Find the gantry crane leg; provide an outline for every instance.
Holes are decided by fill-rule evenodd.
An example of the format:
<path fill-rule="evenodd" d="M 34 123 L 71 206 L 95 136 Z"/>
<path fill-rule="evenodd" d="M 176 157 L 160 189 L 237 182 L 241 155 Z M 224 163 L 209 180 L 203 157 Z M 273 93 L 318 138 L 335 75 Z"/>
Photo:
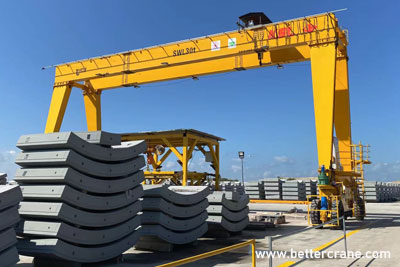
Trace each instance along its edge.
<path fill-rule="evenodd" d="M 315 120 L 318 155 L 319 167 L 323 165 L 327 168 L 329 168 L 331 162 L 332 154 L 333 130 L 334 108 L 335 83 L 336 55 L 336 47 L 335 43 L 327 43 L 329 44 L 311 46 L 310 50 L 312 77 L 314 104 Z"/>
<path fill-rule="evenodd" d="M 336 71 L 335 94 L 334 122 L 335 128 L 336 136 L 338 140 L 340 161 L 344 171 L 352 171 L 352 161 L 351 138 L 350 106 L 349 94 L 348 71 L 348 62 L 347 56 L 341 56 L 336 59 Z"/>
<path fill-rule="evenodd" d="M 83 91 L 84 100 L 88 131 L 96 131 L 101 130 L 101 91 L 89 90 L 85 90 L 87 91 Z"/>
<path fill-rule="evenodd" d="M 46 125 L 45 132 L 46 133 L 58 132 L 60 130 L 62 122 L 65 112 L 70 95 L 72 86 L 68 84 L 64 85 L 58 86 L 53 86 L 53 92 L 50 106 Z"/>

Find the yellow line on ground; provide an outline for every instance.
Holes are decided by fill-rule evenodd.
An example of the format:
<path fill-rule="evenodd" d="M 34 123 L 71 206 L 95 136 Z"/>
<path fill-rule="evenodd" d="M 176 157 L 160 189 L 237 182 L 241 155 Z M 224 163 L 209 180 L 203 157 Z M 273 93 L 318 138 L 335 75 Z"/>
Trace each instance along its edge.
<path fill-rule="evenodd" d="M 330 246 L 340 240 L 344 238 L 344 235 L 340 236 L 340 237 L 328 242 L 324 244 L 319 247 L 313 249 L 313 251 L 320 251 Z M 361 227 L 360 228 L 347 233 L 346 232 L 346 237 L 348 237 L 358 232 L 364 228 L 368 227 L 370 225 L 375 222 L 371 222 Z M 297 263 L 298 262 L 292 261 L 288 261 L 278 266 L 279 267 L 288 267 L 293 265 Z"/>
<path fill-rule="evenodd" d="M 313 251 L 320 251 L 330 246 L 336 242 L 344 238 L 344 235 L 340 236 L 340 237 L 328 242 L 324 244 L 319 247 L 313 249 Z M 360 231 L 362 229 L 356 229 L 358 230 L 354 230 L 348 233 L 346 233 L 346 237 L 348 237 Z"/>
<path fill-rule="evenodd" d="M 278 266 L 279 267 L 287 267 L 291 266 L 297 262 L 294 261 L 288 261 Z"/>

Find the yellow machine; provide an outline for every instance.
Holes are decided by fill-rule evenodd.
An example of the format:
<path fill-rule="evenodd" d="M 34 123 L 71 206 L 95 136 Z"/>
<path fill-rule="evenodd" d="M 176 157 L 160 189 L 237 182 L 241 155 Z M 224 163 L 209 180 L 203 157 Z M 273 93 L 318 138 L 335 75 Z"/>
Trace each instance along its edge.
<path fill-rule="evenodd" d="M 72 87 L 82 89 L 85 107 L 88 131 L 101 130 L 101 91 L 123 87 L 138 87 L 144 84 L 186 78 L 196 79 L 200 76 L 218 73 L 249 70 L 249 69 L 307 61 L 311 62 L 316 134 L 320 177 L 319 194 L 312 204 L 309 210 L 313 224 L 337 218 L 342 214 L 355 216 L 361 220 L 365 214 L 365 208 L 362 196 L 362 182 L 359 166 L 367 162 L 363 160 L 357 162 L 354 158 L 351 137 L 349 91 L 348 76 L 347 33 L 339 27 L 337 19 L 333 13 L 325 13 L 296 19 L 273 23 L 262 13 L 250 13 L 240 17 L 242 23 L 237 30 L 156 46 L 61 64 L 55 66 L 55 82 L 45 132 L 59 132 Z M 334 156 L 334 129 L 337 137 L 337 145 Z"/>
<path fill-rule="evenodd" d="M 179 185 L 188 185 L 188 179 L 191 185 L 201 185 L 206 181 L 208 176 L 213 180 L 215 179 L 215 186 L 218 191 L 219 179 L 219 142 L 226 139 L 192 129 L 176 129 L 178 130 L 136 133 L 126 133 L 122 134 L 122 141 L 145 140 L 148 148 L 147 153 L 147 169 L 145 172 L 146 179 L 150 179 L 153 184 L 161 183 L 163 180 L 167 179 Z M 203 154 L 206 162 L 210 162 L 212 167 L 216 173 L 206 173 L 190 172 L 188 166 L 193 152 L 196 148 Z M 162 165 L 171 154 L 174 154 L 178 160 L 177 161 L 182 167 L 182 171 L 162 171 Z M 182 148 L 182 153 L 176 148 Z"/>

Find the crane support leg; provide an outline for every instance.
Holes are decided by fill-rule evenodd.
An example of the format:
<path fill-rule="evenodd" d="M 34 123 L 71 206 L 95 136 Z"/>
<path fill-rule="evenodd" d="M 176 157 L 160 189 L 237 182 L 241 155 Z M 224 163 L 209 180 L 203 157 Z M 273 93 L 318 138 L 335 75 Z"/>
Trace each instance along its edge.
<path fill-rule="evenodd" d="M 87 123 L 88 131 L 96 131 L 101 130 L 101 91 L 88 90 L 83 92 L 85 108 Z"/>
<path fill-rule="evenodd" d="M 50 106 L 46 125 L 45 132 L 46 133 L 58 132 L 60 130 L 62 122 L 65 112 L 70 95 L 72 87 L 68 84 L 64 85 L 54 87 Z"/>
<path fill-rule="evenodd" d="M 340 162 L 343 168 L 343 171 L 352 171 L 352 164 L 351 141 L 351 132 L 350 109 L 349 93 L 348 72 L 348 63 L 347 57 L 343 57 L 337 58 L 336 63 L 336 71 L 335 94 L 335 107 L 334 120 L 336 135 L 338 139 L 339 149 Z"/>
<path fill-rule="evenodd" d="M 336 47 L 335 43 L 327 43 L 329 44 L 311 46 L 310 51 L 314 104 L 316 132 L 319 166 L 325 165 L 326 169 L 330 167 L 332 156 L 333 130 L 334 112 L 335 79 L 336 59 Z"/>
<path fill-rule="evenodd" d="M 188 137 L 184 137 L 183 141 L 182 156 L 182 185 L 185 186 L 187 185 L 188 171 L 188 161 L 189 157 L 188 152 Z"/>

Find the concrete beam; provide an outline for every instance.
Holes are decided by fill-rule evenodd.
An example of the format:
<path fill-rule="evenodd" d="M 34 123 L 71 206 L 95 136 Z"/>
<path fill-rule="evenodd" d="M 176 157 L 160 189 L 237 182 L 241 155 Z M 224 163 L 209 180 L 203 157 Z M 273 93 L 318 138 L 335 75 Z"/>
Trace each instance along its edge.
<path fill-rule="evenodd" d="M 71 205 L 77 207 L 90 210 L 109 210 L 121 208 L 131 204 L 139 198 L 143 196 L 143 189 L 141 185 L 139 185 L 134 188 L 127 188 L 127 191 L 121 193 L 109 195 L 93 195 L 81 192 L 67 185 L 21 185 L 21 189 L 23 194 L 24 200 L 29 201 L 33 200 L 44 201 L 52 201 L 63 202 Z"/>
<path fill-rule="evenodd" d="M 18 205 L 19 203 L 22 199 L 22 195 L 20 187 L 17 185 L 0 185 L 0 211 L 9 207 Z"/>
<path fill-rule="evenodd" d="M 93 144 L 86 141 L 76 135 L 72 132 L 59 132 L 55 133 L 41 134 L 24 135 L 20 137 L 17 143 L 17 147 L 24 151 L 41 150 L 58 150 L 71 149 L 88 158 L 101 161 L 124 161 L 136 157 L 140 154 L 146 152 L 147 147 L 145 141 L 130 142 L 129 147 L 128 145 L 109 147 Z"/>
<path fill-rule="evenodd" d="M 41 220 L 39 221 L 23 220 L 17 224 L 16 229 L 18 235 L 23 236 L 35 235 L 45 238 L 57 238 L 72 243 L 84 245 L 97 245 L 109 243 L 116 241 L 128 235 L 137 229 L 141 224 L 140 216 L 135 216 L 123 223 L 115 226 L 105 228 L 83 229 L 63 222 L 45 221 Z"/>
<path fill-rule="evenodd" d="M 156 236 L 161 239 L 167 242 L 174 244 L 185 244 L 190 243 L 195 241 L 206 233 L 208 229 L 207 222 L 205 222 L 198 227 L 189 231 L 183 232 L 177 232 L 171 231 L 167 229 L 160 225 L 142 225 L 142 232 L 143 236 Z"/>
<path fill-rule="evenodd" d="M 73 207 L 65 203 L 41 202 L 30 202 L 22 201 L 20 204 L 19 212 L 22 217 L 27 218 L 41 218 L 56 219 L 70 223 L 75 225 L 91 227 L 104 227 L 119 224 L 135 216 L 141 209 L 141 205 L 140 201 L 137 201 L 132 204 L 120 209 L 98 213 L 81 210 Z"/>
<path fill-rule="evenodd" d="M 99 262 L 111 259 L 117 257 L 130 248 L 137 242 L 140 236 L 140 230 L 135 230 L 134 232 L 115 242 L 97 246 L 86 246 L 84 247 L 72 244 L 55 238 L 49 239 L 22 239 L 17 243 L 17 247 L 20 254 L 28 256 L 38 257 L 53 258 L 71 261 L 73 262 L 90 263 Z"/>
<path fill-rule="evenodd" d="M 17 243 L 16 234 L 13 227 L 8 228 L 4 229 L 6 230 L 0 231 L 0 251 L 3 251 L 10 247 L 15 245 Z M 2 267 L 3 265 L 0 262 L 0 264 Z"/>
<path fill-rule="evenodd" d="M 188 231 L 198 227 L 206 221 L 208 214 L 206 210 L 201 213 L 193 217 L 186 219 L 180 219 L 174 218 L 162 212 L 155 211 L 153 212 L 149 211 L 145 211 L 141 216 L 143 225 L 154 224 L 161 225 L 166 228 L 173 231 Z"/>
<path fill-rule="evenodd" d="M 221 227 L 230 232 L 239 232 L 245 229 L 249 223 L 249 219 L 248 216 L 247 216 L 241 220 L 236 222 L 232 222 L 226 219 L 225 217 L 216 215 L 213 215 L 208 217 L 207 222 L 210 224 L 219 224 Z"/>
<path fill-rule="evenodd" d="M 144 195 L 146 198 L 149 197 L 155 198 L 159 197 L 164 199 L 175 204 L 189 206 L 187 205 L 192 205 L 200 202 L 206 198 L 210 194 L 210 190 L 208 186 L 184 186 L 150 185 L 143 185 L 144 191 Z"/>
<path fill-rule="evenodd" d="M 220 216 L 221 215 L 230 221 L 235 222 L 243 220 L 246 217 L 248 217 L 249 209 L 247 206 L 242 210 L 241 211 L 233 212 L 227 209 L 220 205 L 210 205 L 207 209 L 209 216 L 212 215 L 216 215 Z"/>
<path fill-rule="evenodd" d="M 18 213 L 18 206 L 14 206 L 0 211 L 0 231 L 1 231 L 7 228 L 12 227 L 19 222 L 20 218 L 20 217 Z"/>
<path fill-rule="evenodd" d="M 132 188 L 142 183 L 144 179 L 144 174 L 142 171 L 138 171 L 126 177 L 118 178 L 98 179 L 95 177 L 85 175 L 69 167 L 65 168 L 31 168 L 18 169 L 15 175 L 14 180 L 21 184 L 66 184 L 79 189 L 93 193 L 117 193 L 126 191 L 126 188 Z"/>
<path fill-rule="evenodd" d="M 115 177 L 131 175 L 145 166 L 145 161 L 143 155 L 121 163 L 108 164 L 95 161 L 85 157 L 72 150 L 55 150 L 53 151 L 23 152 L 17 155 L 15 163 L 23 167 L 58 167 L 62 166 L 65 167 L 69 166 L 88 175 L 104 177 Z"/>
<path fill-rule="evenodd" d="M 203 212 L 207 208 L 208 204 L 207 199 L 204 199 L 200 202 L 196 204 L 189 206 L 179 206 L 169 202 L 161 198 L 144 198 L 142 202 L 143 211 L 160 211 L 174 217 L 180 218 L 184 218 L 193 217 Z"/>
<path fill-rule="evenodd" d="M 121 144 L 121 135 L 119 134 L 111 133 L 103 131 L 91 131 L 87 132 L 74 132 L 74 135 L 75 134 L 84 140 L 90 143 L 106 146 L 110 146 L 119 145 Z"/>

